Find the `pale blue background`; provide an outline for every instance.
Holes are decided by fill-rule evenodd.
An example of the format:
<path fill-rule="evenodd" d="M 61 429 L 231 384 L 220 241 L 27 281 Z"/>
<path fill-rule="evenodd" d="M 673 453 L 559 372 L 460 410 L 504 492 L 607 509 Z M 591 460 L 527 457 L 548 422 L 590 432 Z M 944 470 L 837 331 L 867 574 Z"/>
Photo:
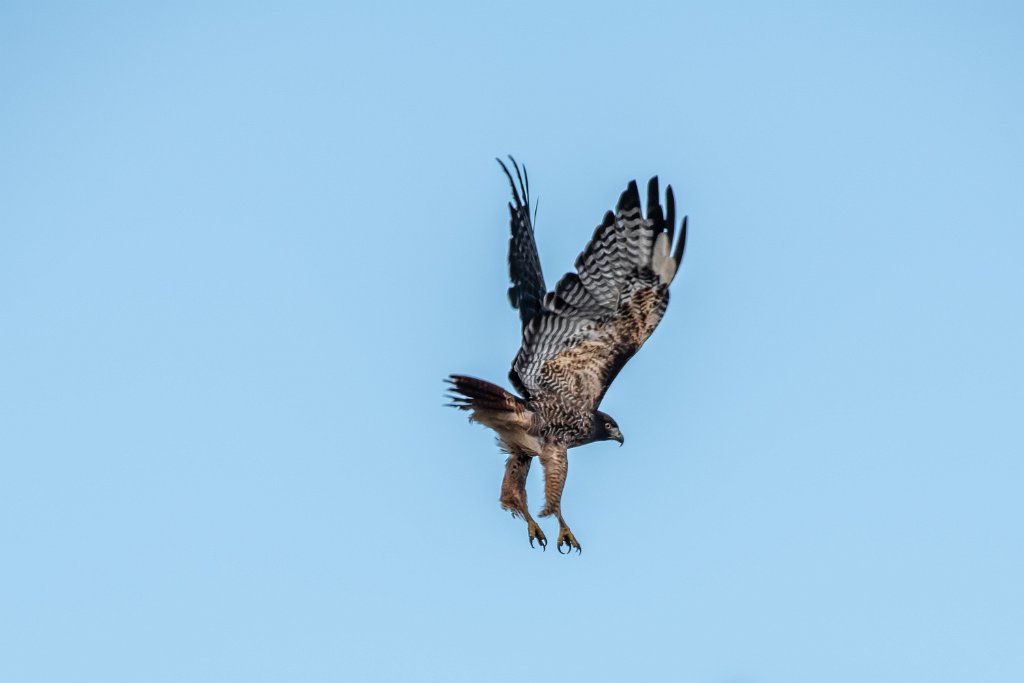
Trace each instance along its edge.
<path fill-rule="evenodd" d="M 4 3 L 0 15 L 0 681 L 556 681 L 867 682 L 1024 681 L 1023 251 L 1024 247 L 1024 13 L 1013 4 L 659 4 L 368 6 L 317 4 Z M 455 371 L 504 382 L 519 325 L 505 298 L 508 189 L 492 157 L 510 151 L 527 163 L 540 208 L 538 236 L 549 284 L 563 273 L 628 180 L 656 174 L 676 186 L 692 237 L 665 323 L 611 389 L 604 406 L 623 426 L 627 445 L 598 444 L 573 452 L 564 509 L 585 549 L 580 558 L 529 550 L 524 527 L 497 507 L 502 461 L 488 433 L 443 406 L 441 377 Z M 536 471 L 529 490 L 536 508 L 541 492 Z"/>

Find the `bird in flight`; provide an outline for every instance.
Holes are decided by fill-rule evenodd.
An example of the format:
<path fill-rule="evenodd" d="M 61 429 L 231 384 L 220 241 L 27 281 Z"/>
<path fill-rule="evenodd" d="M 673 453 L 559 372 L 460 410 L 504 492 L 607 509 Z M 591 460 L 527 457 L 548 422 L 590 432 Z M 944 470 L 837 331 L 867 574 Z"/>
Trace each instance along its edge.
<path fill-rule="evenodd" d="M 561 526 L 556 547 L 560 553 L 581 552 L 581 547 L 562 515 L 560 503 L 568 468 L 567 449 L 602 440 L 624 441 L 617 421 L 597 408 L 615 377 L 653 332 L 664 315 L 669 299 L 669 288 L 683 256 L 687 223 L 685 216 L 675 236 L 675 203 L 671 185 L 666 188 L 665 209 L 661 205 L 657 176 L 648 182 L 646 216 L 642 214 L 640 194 L 634 180 L 621 195 L 614 212 L 608 211 L 575 263 L 576 271 L 564 275 L 551 293 L 546 290 L 531 222 L 528 174 L 509 156 L 517 180 L 499 158 L 499 162 L 512 188 L 509 262 L 511 285 L 508 294 L 512 306 L 518 309 L 522 325 L 522 343 L 508 376 L 520 397 L 490 382 L 462 375 L 449 376 L 451 406 L 470 413 L 470 419 L 496 431 L 500 447 L 508 456 L 500 493 L 500 506 L 526 521 L 531 546 L 547 547 L 547 538 L 528 510 L 525 484 L 533 457 L 539 458 L 544 473 L 545 503 L 539 517 L 555 516 Z"/>

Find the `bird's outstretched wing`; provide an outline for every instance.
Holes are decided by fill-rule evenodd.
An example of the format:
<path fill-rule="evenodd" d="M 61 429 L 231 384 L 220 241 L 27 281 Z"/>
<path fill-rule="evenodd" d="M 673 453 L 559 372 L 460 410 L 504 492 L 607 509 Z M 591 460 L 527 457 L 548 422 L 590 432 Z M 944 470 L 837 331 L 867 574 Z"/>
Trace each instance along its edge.
<path fill-rule="evenodd" d="M 508 156 L 518 179 L 518 188 L 508 168 L 501 159 L 497 159 L 510 183 L 514 201 L 509 203 L 511 235 L 509 246 L 509 263 L 511 286 L 508 291 L 509 300 L 513 307 L 518 309 L 524 330 L 533 318 L 542 311 L 546 290 L 535 240 L 530 210 L 529 184 L 525 166 L 521 169 L 512 156 Z"/>
<path fill-rule="evenodd" d="M 671 187 L 667 187 L 665 212 L 660 205 L 658 181 L 656 176 L 648 184 L 647 217 L 642 216 L 639 192 L 634 180 L 622 194 L 614 212 L 609 211 L 576 261 L 577 272 L 564 275 L 552 293 L 546 294 L 541 312 L 532 318 L 524 330 L 522 346 L 514 360 L 509 378 L 529 399 L 555 394 L 571 401 L 574 407 L 584 412 L 595 410 L 618 372 L 651 335 L 663 316 L 669 300 L 668 288 L 682 259 L 686 234 L 685 217 L 673 252 L 675 204 Z"/>

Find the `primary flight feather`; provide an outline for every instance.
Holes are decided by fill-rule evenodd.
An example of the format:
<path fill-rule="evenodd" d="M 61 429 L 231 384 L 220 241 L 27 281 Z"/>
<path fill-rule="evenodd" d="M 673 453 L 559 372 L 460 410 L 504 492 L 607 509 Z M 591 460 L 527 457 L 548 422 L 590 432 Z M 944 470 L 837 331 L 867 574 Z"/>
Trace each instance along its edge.
<path fill-rule="evenodd" d="M 577 272 L 564 275 L 551 293 L 546 290 L 535 241 L 526 169 L 509 156 L 516 178 L 499 158 L 512 190 L 509 262 L 511 285 L 508 292 L 511 305 L 519 310 L 523 341 L 508 376 L 521 398 L 490 382 L 461 375 L 450 375 L 452 406 L 470 412 L 470 419 L 492 428 L 508 456 L 500 497 L 502 507 L 527 521 L 530 543 L 546 547 L 546 537 L 528 510 L 525 483 L 533 457 L 539 458 L 545 474 L 545 504 L 539 516 L 556 516 L 560 526 L 557 549 L 582 550 L 562 515 L 560 502 L 568 467 L 567 450 L 598 440 L 624 441 L 616 421 L 597 408 L 614 378 L 654 331 L 666 311 L 670 285 L 681 262 L 686 238 L 686 217 L 675 237 L 675 204 L 671 185 L 666 188 L 665 209 L 661 205 L 657 176 L 648 182 L 646 216 L 641 212 L 641 198 L 634 180 L 621 195 L 614 212 L 608 211 L 575 264 Z"/>

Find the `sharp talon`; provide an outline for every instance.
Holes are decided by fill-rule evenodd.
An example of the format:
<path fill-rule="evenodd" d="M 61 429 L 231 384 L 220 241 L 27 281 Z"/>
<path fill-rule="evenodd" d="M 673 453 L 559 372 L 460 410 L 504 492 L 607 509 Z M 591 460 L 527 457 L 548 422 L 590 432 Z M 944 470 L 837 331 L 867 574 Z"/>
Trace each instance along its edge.
<path fill-rule="evenodd" d="M 571 554 L 572 550 L 576 550 L 578 554 L 582 554 L 582 548 L 572 533 L 567 527 L 563 527 L 559 535 L 557 547 L 560 554 Z M 565 546 L 565 551 L 561 550 L 563 545 Z"/>
<path fill-rule="evenodd" d="M 531 547 L 531 548 L 536 547 L 534 544 L 535 540 L 542 549 L 546 549 L 547 542 L 543 532 L 537 523 L 532 519 L 528 519 L 528 535 Z"/>

